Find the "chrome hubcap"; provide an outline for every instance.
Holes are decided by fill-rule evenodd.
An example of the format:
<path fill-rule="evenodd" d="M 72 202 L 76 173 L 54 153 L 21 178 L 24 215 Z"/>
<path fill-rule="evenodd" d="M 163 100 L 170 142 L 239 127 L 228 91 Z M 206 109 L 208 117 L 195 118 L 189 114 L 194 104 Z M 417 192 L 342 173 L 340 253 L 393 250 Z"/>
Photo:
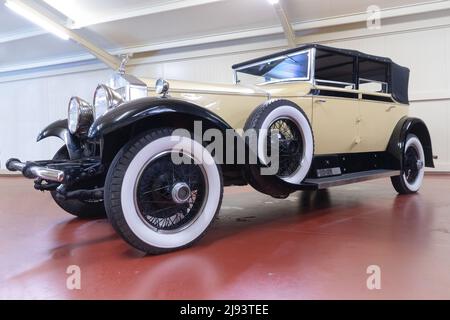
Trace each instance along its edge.
<path fill-rule="evenodd" d="M 422 170 L 424 167 L 424 162 L 422 160 L 418 160 L 417 163 L 417 168 L 418 170 Z"/>
<path fill-rule="evenodd" d="M 172 198 L 173 201 L 178 204 L 183 204 L 188 202 L 191 196 L 191 191 L 189 186 L 185 183 L 176 183 L 173 187 L 171 192 Z"/>
<path fill-rule="evenodd" d="M 279 155 L 279 170 L 277 174 L 278 177 L 287 177 L 292 176 L 295 172 L 299 170 L 300 166 L 299 164 L 304 160 L 303 157 L 304 148 L 300 129 L 296 123 L 288 118 L 279 118 L 270 125 L 267 140 L 267 150 L 272 154 L 272 132 L 276 130 L 278 132 L 277 136 L 279 144 L 278 157 Z"/>

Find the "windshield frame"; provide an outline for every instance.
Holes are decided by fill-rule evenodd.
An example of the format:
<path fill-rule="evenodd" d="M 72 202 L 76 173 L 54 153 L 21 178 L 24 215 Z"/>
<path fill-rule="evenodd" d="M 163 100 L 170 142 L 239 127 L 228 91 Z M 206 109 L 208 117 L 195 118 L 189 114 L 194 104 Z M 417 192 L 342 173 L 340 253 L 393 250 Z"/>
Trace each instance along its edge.
<path fill-rule="evenodd" d="M 255 85 L 260 85 L 278 83 L 282 82 L 303 81 L 312 82 L 314 66 L 313 67 L 315 56 L 314 58 L 314 53 L 315 49 L 306 49 L 301 51 L 286 55 L 282 55 L 271 59 L 269 59 L 255 63 L 246 65 L 234 70 L 234 83 L 239 84 L 242 82 L 239 78 L 239 73 L 245 73 L 240 71 L 241 70 L 260 65 L 265 64 L 279 60 L 283 60 L 303 54 L 308 53 L 308 62 L 307 77 L 300 77 L 280 79 L 269 81 L 263 81 Z M 250 73 L 246 75 L 251 75 Z"/>

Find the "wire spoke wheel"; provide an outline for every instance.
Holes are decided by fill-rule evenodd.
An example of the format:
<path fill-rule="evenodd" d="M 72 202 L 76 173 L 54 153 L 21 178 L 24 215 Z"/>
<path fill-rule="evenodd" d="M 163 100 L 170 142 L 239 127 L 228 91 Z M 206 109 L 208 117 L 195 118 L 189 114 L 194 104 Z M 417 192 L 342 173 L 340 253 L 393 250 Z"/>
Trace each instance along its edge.
<path fill-rule="evenodd" d="M 178 165 L 172 161 L 172 152 L 168 151 L 153 159 L 145 166 L 136 182 L 135 191 L 135 200 L 139 215 L 144 222 L 151 228 L 156 231 L 166 233 L 177 232 L 187 227 L 196 219 L 207 199 L 207 185 L 202 166 L 194 163 L 187 155 L 183 155 L 183 163 Z"/>
<path fill-rule="evenodd" d="M 174 134 L 175 128 L 159 128 L 150 130 L 136 137 L 123 147 L 111 163 L 105 184 L 105 205 L 110 223 L 123 239 L 135 248 L 150 254 L 160 254 L 189 247 L 201 239 L 213 222 L 219 211 L 223 194 L 223 184 L 221 168 L 203 145 L 191 138 Z"/>
<path fill-rule="evenodd" d="M 407 137 L 404 149 L 402 168 L 401 175 L 391 178 L 392 183 L 396 191 L 400 194 L 410 194 L 418 192 L 423 182 L 425 167 L 425 153 L 421 142 L 418 137 L 413 134 L 409 134 Z"/>
<path fill-rule="evenodd" d="M 278 139 L 279 150 L 278 154 L 279 158 L 279 169 L 277 175 L 279 177 L 288 177 L 294 174 L 299 168 L 299 164 L 301 163 L 303 154 L 303 140 L 298 126 L 291 120 L 287 118 L 281 118 L 274 121 L 269 128 L 267 140 L 267 146 L 268 154 L 272 156 L 272 147 L 274 143 L 272 135 L 275 133 L 276 139 Z"/>
<path fill-rule="evenodd" d="M 414 183 L 418 176 L 420 171 L 420 167 L 419 164 L 420 158 L 418 150 L 413 146 L 412 146 L 407 149 L 405 153 L 404 170 L 405 175 L 406 179 L 409 183 Z"/>

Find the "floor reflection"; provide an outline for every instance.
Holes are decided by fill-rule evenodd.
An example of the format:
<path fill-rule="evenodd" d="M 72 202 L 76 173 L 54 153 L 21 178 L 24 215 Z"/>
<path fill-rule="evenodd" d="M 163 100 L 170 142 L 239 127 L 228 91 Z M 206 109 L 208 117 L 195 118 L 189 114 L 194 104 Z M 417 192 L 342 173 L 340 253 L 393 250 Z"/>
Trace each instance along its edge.
<path fill-rule="evenodd" d="M 301 214 L 309 214 L 321 209 L 330 208 L 332 204 L 329 189 L 313 191 L 305 191 L 301 192 L 300 201 Z"/>
<path fill-rule="evenodd" d="M 2 244 L 2 269 L 4 276 L 0 280 L 0 298 L 101 298 L 158 299 L 171 298 L 182 299 L 285 298 L 420 297 L 425 294 L 431 297 L 448 297 L 450 259 L 446 253 L 449 243 L 450 222 L 448 215 L 450 184 L 443 183 L 443 177 L 435 180 L 428 178 L 432 181 L 417 195 L 397 197 L 386 180 L 319 191 L 298 192 L 283 200 L 272 198 L 250 190 L 226 194 L 219 218 L 205 237 L 192 248 L 160 256 L 147 256 L 126 244 L 114 231 L 107 220 L 86 221 L 68 217 L 49 200 L 36 193 L 30 193 L 30 200 L 4 210 L 8 227 L 0 236 Z M 366 269 L 369 264 L 379 264 L 383 269 L 383 292 L 376 296 L 365 289 Z M 79 265 L 82 271 L 82 291 L 69 291 L 66 287 L 66 270 L 69 265 Z M 13 196 L 24 196 L 17 191 Z M 25 223 L 28 230 L 22 231 Z"/>

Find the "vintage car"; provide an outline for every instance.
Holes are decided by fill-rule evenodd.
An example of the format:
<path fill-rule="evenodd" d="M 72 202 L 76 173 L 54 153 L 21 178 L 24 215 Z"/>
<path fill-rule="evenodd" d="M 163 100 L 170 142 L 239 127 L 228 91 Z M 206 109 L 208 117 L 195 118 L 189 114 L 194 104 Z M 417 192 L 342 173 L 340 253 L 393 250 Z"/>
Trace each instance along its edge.
<path fill-rule="evenodd" d="M 106 215 L 117 232 L 133 247 L 151 254 L 164 253 L 189 246 L 205 234 L 220 209 L 224 186 L 249 184 L 258 191 L 277 198 L 285 198 L 297 190 L 315 190 L 382 177 L 390 177 L 395 190 L 401 194 L 415 193 L 421 188 L 425 167 L 434 167 L 430 134 L 424 122 L 419 119 L 408 117 L 408 96 L 409 70 L 386 58 L 314 44 L 310 44 L 238 64 L 233 66 L 235 83 L 223 85 L 176 81 L 141 79 L 119 72 L 115 73 L 109 86 L 99 84 L 91 104 L 77 97 L 70 99 L 67 119 L 52 123 L 39 134 L 38 141 L 54 136 L 62 139 L 65 144 L 51 160 L 23 162 L 17 159 L 8 160 L 8 170 L 22 172 L 25 177 L 35 179 L 35 189 L 50 192 L 57 204 L 67 212 L 82 218 Z M 233 139 L 219 139 L 222 143 L 212 150 L 206 144 L 208 130 L 228 136 L 233 133 Z M 252 144 L 245 132 L 256 132 L 256 143 Z M 277 165 L 271 173 L 265 172 L 275 161 Z M 244 146 L 244 161 L 237 153 Z"/>

